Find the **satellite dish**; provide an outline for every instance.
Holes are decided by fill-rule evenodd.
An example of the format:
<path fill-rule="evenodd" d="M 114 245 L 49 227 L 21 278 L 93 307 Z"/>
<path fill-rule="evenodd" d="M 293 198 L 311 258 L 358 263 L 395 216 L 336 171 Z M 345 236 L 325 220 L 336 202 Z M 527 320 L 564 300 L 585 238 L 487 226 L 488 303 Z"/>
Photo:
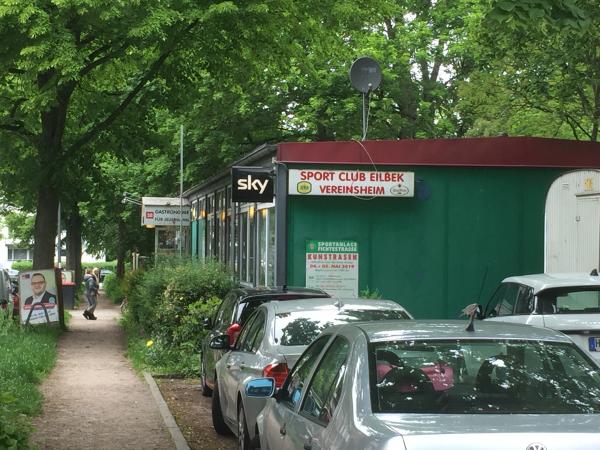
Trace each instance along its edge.
<path fill-rule="evenodd" d="M 350 78 L 352 86 L 359 91 L 365 94 L 377 89 L 382 79 L 381 69 L 377 61 L 369 57 L 362 57 L 354 61 L 350 69 Z"/>

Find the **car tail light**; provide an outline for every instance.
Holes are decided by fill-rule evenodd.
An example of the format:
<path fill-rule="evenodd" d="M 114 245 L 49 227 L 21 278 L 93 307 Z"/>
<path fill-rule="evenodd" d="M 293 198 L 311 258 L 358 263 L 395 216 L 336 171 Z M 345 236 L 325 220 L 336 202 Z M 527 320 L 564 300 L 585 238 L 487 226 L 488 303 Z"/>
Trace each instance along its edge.
<path fill-rule="evenodd" d="M 268 378 L 274 378 L 275 382 L 276 388 L 280 388 L 283 384 L 288 374 L 288 367 L 286 363 L 277 363 L 273 364 L 268 364 L 263 370 L 263 377 Z"/>
<path fill-rule="evenodd" d="M 227 334 L 229 338 L 229 343 L 230 347 L 233 347 L 240 333 L 241 327 L 242 326 L 238 323 L 232 323 L 227 329 Z"/>

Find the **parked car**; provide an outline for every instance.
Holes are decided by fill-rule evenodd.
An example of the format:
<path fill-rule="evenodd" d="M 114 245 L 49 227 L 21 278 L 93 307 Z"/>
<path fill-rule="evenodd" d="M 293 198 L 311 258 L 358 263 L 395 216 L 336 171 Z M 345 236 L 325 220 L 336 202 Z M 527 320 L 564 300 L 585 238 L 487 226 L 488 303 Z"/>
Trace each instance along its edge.
<path fill-rule="evenodd" d="M 100 282 L 103 283 L 106 276 L 108 275 L 112 275 L 113 273 L 114 272 L 108 269 L 101 269 L 100 272 Z"/>
<path fill-rule="evenodd" d="M 18 281 L 19 271 L 15 269 L 10 268 L 6 269 L 8 270 L 9 276 L 12 282 L 18 284 Z"/>
<path fill-rule="evenodd" d="M 327 298 L 325 299 L 307 299 L 292 301 L 274 301 L 261 305 L 250 318 L 242 330 L 235 347 L 226 353 L 216 364 L 216 383 L 212 401 L 212 413 L 214 428 L 219 434 L 227 434 L 231 431 L 238 434 L 241 449 L 254 448 L 255 442 L 256 417 L 264 405 L 264 399 L 247 398 L 243 384 L 251 378 L 261 377 L 272 377 L 277 388 L 281 387 L 288 373 L 304 349 L 326 328 L 337 324 L 360 321 L 403 320 L 412 318 L 408 312 L 396 302 L 390 300 L 352 299 L 344 300 Z M 225 350 L 229 350 L 229 342 L 226 336 L 218 336 L 211 341 L 211 347 Z"/>
<path fill-rule="evenodd" d="M 513 276 L 503 280 L 488 303 L 483 313 L 483 318 L 489 320 L 519 323 L 541 326 L 560 331 L 570 336 L 573 341 L 592 356 L 596 361 L 600 363 L 600 277 L 596 275 L 578 274 L 534 274 L 536 275 Z"/>
<path fill-rule="evenodd" d="M 515 324 L 476 321 L 474 331 L 466 331 L 464 321 L 405 321 L 401 322 L 373 322 L 343 325 L 326 331 L 311 344 L 301 356 L 280 390 L 276 392 L 273 378 L 261 378 L 246 382 L 247 397 L 260 398 L 270 397 L 256 420 L 262 450 L 318 449 L 345 450 L 403 449 L 408 450 L 453 449 L 524 450 L 528 449 L 589 450 L 600 448 L 600 367 L 565 335 L 552 330 Z"/>
<path fill-rule="evenodd" d="M 328 294 L 322 290 L 314 289 L 287 287 L 267 287 L 249 288 L 237 287 L 228 293 L 212 318 L 206 320 L 204 324 L 205 328 L 210 330 L 201 343 L 200 364 L 200 375 L 202 392 L 203 396 L 210 396 L 214 388 L 214 379 L 215 365 L 225 351 L 219 349 L 211 349 L 209 345 L 216 336 L 227 335 L 229 340 L 229 345 L 233 346 L 242 326 L 255 309 L 263 303 L 275 300 L 293 300 L 307 298 L 329 298 Z"/>

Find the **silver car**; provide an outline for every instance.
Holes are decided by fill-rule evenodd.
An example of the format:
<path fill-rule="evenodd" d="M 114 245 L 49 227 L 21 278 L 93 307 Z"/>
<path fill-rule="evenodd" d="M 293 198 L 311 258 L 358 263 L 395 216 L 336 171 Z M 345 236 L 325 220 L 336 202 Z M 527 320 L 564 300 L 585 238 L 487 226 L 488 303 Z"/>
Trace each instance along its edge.
<path fill-rule="evenodd" d="M 240 448 L 251 448 L 256 445 L 256 416 L 264 406 L 265 398 L 247 398 L 244 388 L 245 381 L 257 377 L 270 377 L 275 380 L 276 386 L 280 387 L 288 373 L 288 369 L 294 366 L 297 359 L 306 347 L 323 329 L 337 324 L 370 320 L 387 320 L 412 319 L 408 312 L 397 303 L 389 300 L 357 299 L 343 300 L 328 298 L 280 301 L 271 301 L 260 306 L 247 321 L 241 332 L 234 348 L 223 355 L 216 365 L 215 389 L 213 393 L 212 410 L 214 429 L 221 434 L 226 434 L 232 431 L 238 435 Z M 229 348 L 228 340 L 225 336 L 214 338 L 210 344 L 211 348 Z"/>
<path fill-rule="evenodd" d="M 469 449 L 504 450 L 596 450 L 600 448 L 600 369 L 591 358 L 564 335 L 556 331 L 524 325 L 476 321 L 474 331 L 466 331 L 463 321 L 405 321 L 349 324 L 327 330 L 311 344 L 299 359 L 280 390 L 274 394 L 274 381 L 266 378 L 249 381 L 246 386 L 247 395 L 262 398 L 271 396 L 256 421 L 262 450 L 320 449 L 325 450 L 380 449 L 393 450 Z"/>

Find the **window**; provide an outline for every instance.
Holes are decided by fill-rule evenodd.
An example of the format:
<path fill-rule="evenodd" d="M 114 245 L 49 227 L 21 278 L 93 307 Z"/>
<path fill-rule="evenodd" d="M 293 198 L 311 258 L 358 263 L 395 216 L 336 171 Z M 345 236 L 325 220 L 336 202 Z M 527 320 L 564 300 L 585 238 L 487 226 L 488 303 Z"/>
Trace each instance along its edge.
<path fill-rule="evenodd" d="M 272 285 L 274 281 L 275 239 L 275 208 L 271 206 L 259 210 L 257 219 L 258 245 L 258 255 L 259 271 L 257 284 L 266 285 Z"/>
<path fill-rule="evenodd" d="M 240 256 L 240 216 L 239 211 L 235 203 L 232 203 L 232 207 L 231 238 L 231 255 L 232 267 L 235 274 L 240 278 L 240 264 L 239 260 Z"/>
<path fill-rule="evenodd" d="M 278 313 L 276 316 L 276 328 L 274 332 L 275 342 L 284 346 L 289 346 L 306 345 L 314 339 L 325 329 L 331 326 L 347 323 L 365 321 L 392 320 L 410 319 L 403 310 L 387 310 L 369 309 L 365 307 L 364 309 L 326 309 L 288 312 L 284 313 Z"/>
<path fill-rule="evenodd" d="M 199 212 L 198 221 L 197 242 L 198 254 L 199 258 L 203 261 L 206 256 L 206 198 L 202 198 L 199 202 Z"/>
<path fill-rule="evenodd" d="M 240 280 L 247 281 L 248 277 L 248 262 L 247 258 L 248 244 L 248 237 L 247 233 L 248 229 L 248 212 L 243 212 L 240 216 L 240 245 L 241 249 L 240 274 Z"/>
<path fill-rule="evenodd" d="M 158 229 L 158 249 L 167 252 L 173 252 L 177 250 L 178 246 L 177 236 L 178 230 L 174 227 L 165 227 Z"/>
<path fill-rule="evenodd" d="M 207 228 L 206 235 L 206 256 L 210 258 L 214 258 L 215 242 L 215 238 L 214 199 L 214 195 L 209 195 L 207 198 L 207 205 L 206 212 L 207 221 L 206 228 Z"/>
<path fill-rule="evenodd" d="M 258 211 L 257 229 L 258 227 L 258 247 L 259 269 L 258 285 L 267 285 L 266 277 L 268 260 L 267 245 L 267 237 L 268 229 L 267 227 L 268 209 L 262 209 Z"/>
<path fill-rule="evenodd" d="M 390 342 L 379 342 L 369 345 L 370 361 L 371 403 L 374 412 L 388 413 L 463 414 L 600 414 L 600 370 L 575 344 L 532 340 L 435 340 L 419 339 L 410 341 Z"/>
<path fill-rule="evenodd" d="M 520 285 L 513 283 L 502 283 L 494 294 L 486 309 L 486 316 L 501 316 L 514 314 L 513 313 L 519 291 Z"/>
<path fill-rule="evenodd" d="M 227 294 L 220 307 L 216 317 L 215 324 L 215 328 L 219 329 L 227 327 L 232 324 L 234 311 L 237 301 L 238 293 L 234 291 Z"/>
<path fill-rule="evenodd" d="M 247 232 L 248 240 L 248 248 L 247 246 L 248 253 L 247 260 L 248 268 L 247 277 L 246 281 L 252 284 L 256 284 L 256 259 L 257 257 L 256 252 L 257 248 L 256 243 L 256 211 L 255 206 L 256 205 L 252 204 L 249 209 L 248 214 L 248 228 Z"/>
<path fill-rule="evenodd" d="M 534 300 L 533 289 L 530 287 L 522 285 L 519 285 L 516 304 L 515 309 L 515 314 L 531 314 L 534 310 Z"/>
<path fill-rule="evenodd" d="M 8 261 L 25 260 L 32 260 L 32 249 L 15 248 L 11 246 L 8 246 Z"/>
<path fill-rule="evenodd" d="M 256 352 L 261 342 L 264 335 L 265 323 L 265 314 L 262 310 L 256 314 L 254 319 L 251 324 L 249 324 L 244 328 L 248 328 L 250 326 L 249 330 L 243 340 L 240 336 L 240 339 L 238 350 L 248 352 Z"/>
<path fill-rule="evenodd" d="M 346 370 L 349 351 L 349 343 L 345 338 L 337 337 L 328 349 L 321 360 L 320 364 L 313 375 L 301 409 L 301 413 L 321 423 L 326 424 L 330 421 L 334 413 L 340 397 L 344 378 Z"/>
<path fill-rule="evenodd" d="M 242 350 L 242 347 L 247 340 L 248 336 L 250 333 L 253 327 L 253 325 L 257 316 L 256 314 L 252 316 L 251 316 L 248 321 L 242 329 L 236 342 L 235 350 Z"/>
<path fill-rule="evenodd" d="M 267 256 L 267 285 L 274 285 L 275 271 L 275 235 L 276 231 L 275 208 L 268 208 L 268 217 Z"/>
<path fill-rule="evenodd" d="M 600 290 L 596 288 L 586 287 L 569 287 L 565 288 L 558 288 L 548 289 L 538 293 L 539 305 L 539 309 L 541 313 L 548 314 L 556 313 L 563 314 L 600 313 Z"/>
<path fill-rule="evenodd" d="M 290 408 L 294 408 L 298 403 L 302 395 L 304 384 L 310 372 L 322 350 L 325 346 L 331 336 L 329 335 L 322 335 L 310 345 L 302 355 L 295 365 L 281 389 L 280 400 Z"/>
<path fill-rule="evenodd" d="M 222 190 L 216 193 L 216 230 L 216 242 L 218 246 L 216 254 L 220 262 L 225 263 L 227 258 L 228 241 L 226 220 L 227 212 L 226 203 L 227 205 L 226 190 Z"/>

